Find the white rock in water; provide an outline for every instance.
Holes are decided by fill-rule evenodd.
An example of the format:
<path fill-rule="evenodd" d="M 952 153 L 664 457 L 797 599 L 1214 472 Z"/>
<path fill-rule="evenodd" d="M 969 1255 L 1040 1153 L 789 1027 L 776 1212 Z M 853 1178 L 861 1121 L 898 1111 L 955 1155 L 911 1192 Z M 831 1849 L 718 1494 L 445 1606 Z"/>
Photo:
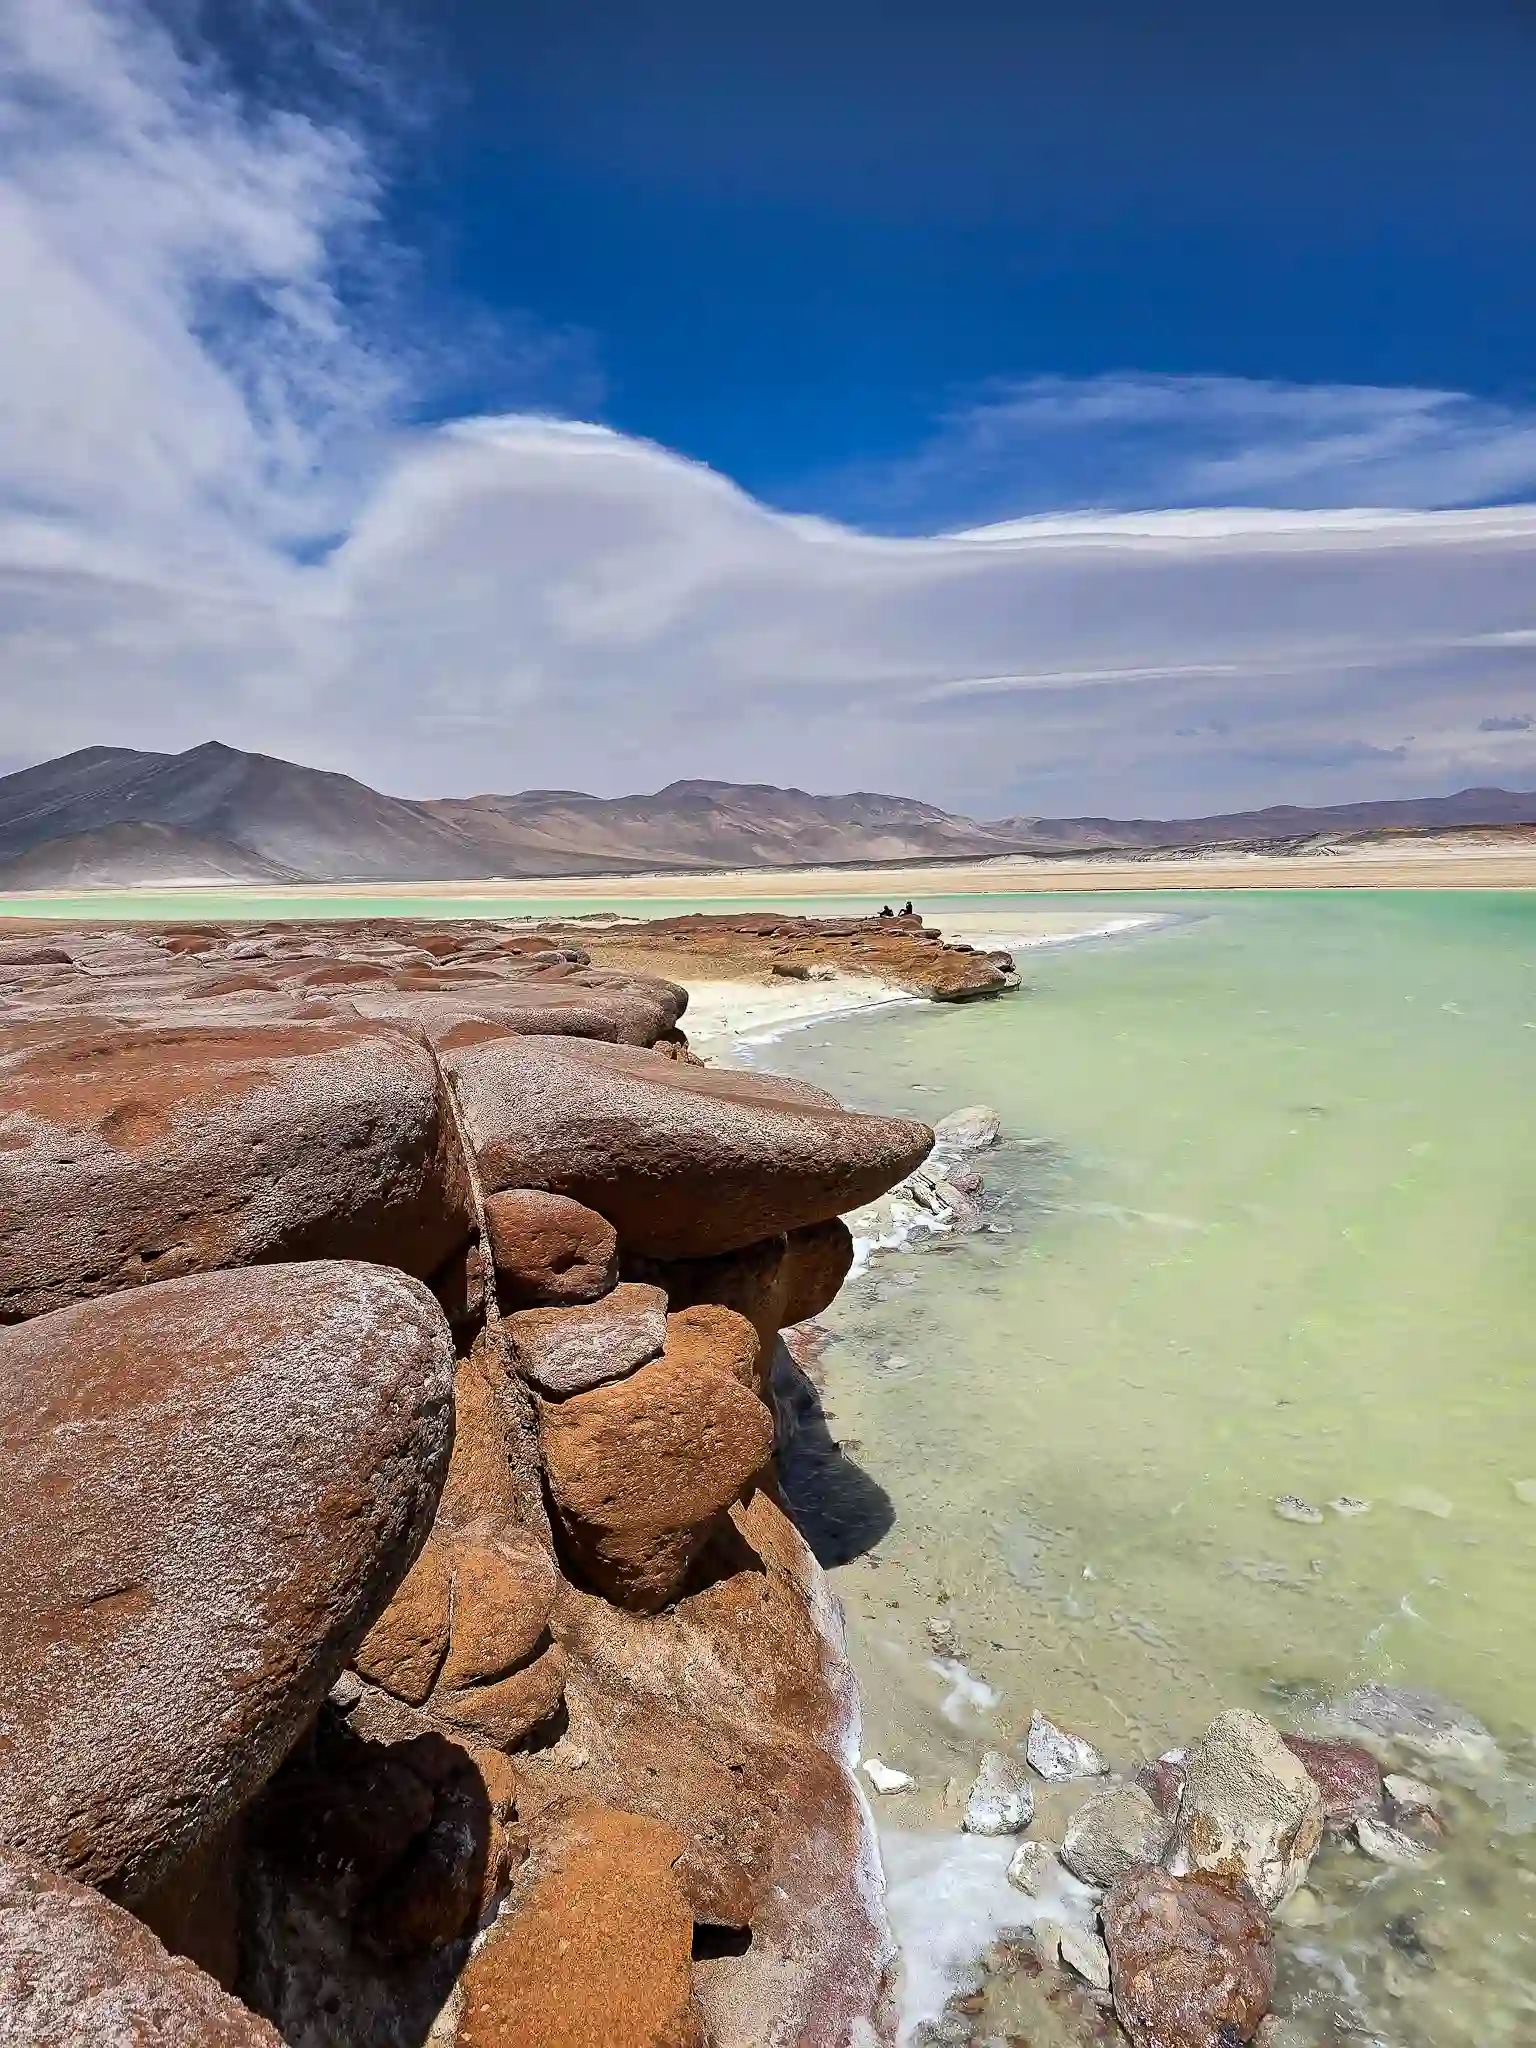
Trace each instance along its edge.
<path fill-rule="evenodd" d="M 1363 1818 L 1356 1822 L 1355 1835 L 1361 1849 L 1375 1860 L 1391 1867 L 1407 1869 L 1420 1868 L 1434 1860 L 1434 1852 L 1400 1830 L 1380 1821 Z"/>
<path fill-rule="evenodd" d="M 1066 1782 L 1108 1775 L 1109 1766 L 1096 1750 L 1083 1738 L 1064 1730 L 1037 1711 L 1032 1716 L 1026 1746 L 1027 1761 L 1041 1777 L 1051 1782 Z"/>
<path fill-rule="evenodd" d="M 1536 1507 L 1536 1478 L 1512 1481 L 1513 1492 L 1521 1503 Z"/>
<path fill-rule="evenodd" d="M 1370 1512 L 1372 1504 L 1368 1501 L 1352 1496 L 1342 1495 L 1329 1502 L 1330 1507 L 1339 1515 L 1349 1517 L 1364 1515 Z"/>
<path fill-rule="evenodd" d="M 1130 1783 L 1111 1784 L 1093 1792 L 1075 1812 L 1064 1836 L 1059 1857 L 1068 1870 L 1083 1883 L 1106 1889 L 1133 1864 L 1158 1862 L 1168 1842 L 1171 1825 L 1142 1787 Z"/>
<path fill-rule="evenodd" d="M 1325 1520 L 1322 1512 L 1296 1496 L 1288 1494 L 1277 1498 L 1274 1502 L 1274 1510 L 1279 1517 L 1292 1522 L 1312 1525 L 1320 1524 Z"/>
<path fill-rule="evenodd" d="M 1448 1519 L 1454 1514 L 1454 1505 L 1449 1499 L 1429 1489 L 1413 1487 L 1402 1490 L 1396 1497 L 1397 1504 L 1411 1511 L 1426 1514 L 1438 1519 Z"/>
<path fill-rule="evenodd" d="M 999 1836 L 1022 1832 L 1032 1820 L 1034 1807 L 1033 1792 L 1020 1767 L 996 1749 L 984 1753 L 980 1769 L 968 1795 L 962 1826 L 967 1833 L 989 1836 Z"/>
<path fill-rule="evenodd" d="M 1464 1710 L 1428 1692 L 1373 1682 L 1344 1697 L 1330 1717 L 1343 1727 L 1397 1740 L 1426 1758 L 1455 1761 L 1477 1770 L 1492 1770 L 1502 1763 L 1500 1749 L 1486 1726 Z"/>
<path fill-rule="evenodd" d="M 1260 1715 L 1238 1709 L 1221 1714 L 1188 1756 L 1173 1845 L 1166 1866 L 1175 1877 L 1198 1873 L 1246 1880 L 1267 1910 L 1274 1912 L 1301 1884 L 1322 1836 L 1323 1806 L 1319 1788 L 1273 1726 Z"/>
<path fill-rule="evenodd" d="M 864 1760 L 862 1768 L 877 1792 L 886 1795 L 904 1792 L 914 1789 L 915 1780 L 907 1774 L 886 1766 L 877 1756 Z"/>
<path fill-rule="evenodd" d="M 1007 1881 L 1016 1889 L 1032 1897 L 1040 1896 L 1042 1889 L 1051 1889 L 1060 1875 L 1064 1874 L 1055 1850 L 1047 1843 L 1040 1841 L 1025 1841 L 1015 1851 L 1006 1870 Z"/>
<path fill-rule="evenodd" d="M 1057 1941 L 1058 1953 L 1062 1962 L 1095 1990 L 1109 1991 L 1111 1980 L 1110 1958 L 1104 1942 L 1094 1933 L 1068 1925 L 1062 1925 Z"/>
<path fill-rule="evenodd" d="M 1433 1788 L 1421 1780 L 1407 1774 L 1388 1774 L 1384 1781 L 1385 1789 L 1394 1806 L 1406 1812 L 1436 1814 L 1440 1804 L 1438 1795 Z"/>
<path fill-rule="evenodd" d="M 974 1105 L 951 1113 L 937 1121 L 933 1127 L 937 1147 L 967 1152 L 988 1149 L 997 1143 L 1000 1135 L 1000 1115 L 993 1109 L 984 1105 Z"/>

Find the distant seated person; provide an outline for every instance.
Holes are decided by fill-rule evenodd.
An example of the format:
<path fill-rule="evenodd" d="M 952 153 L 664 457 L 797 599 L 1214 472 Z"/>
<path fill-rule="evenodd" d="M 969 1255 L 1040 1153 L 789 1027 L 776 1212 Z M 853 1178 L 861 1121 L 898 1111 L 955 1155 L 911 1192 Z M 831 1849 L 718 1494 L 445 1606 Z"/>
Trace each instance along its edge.
<path fill-rule="evenodd" d="M 889 918 L 894 917 L 895 913 L 889 904 L 884 904 L 878 914 L 879 918 Z"/>
<path fill-rule="evenodd" d="M 900 914 L 903 917 L 911 917 L 915 915 L 912 899 L 908 899 L 905 904 Z"/>

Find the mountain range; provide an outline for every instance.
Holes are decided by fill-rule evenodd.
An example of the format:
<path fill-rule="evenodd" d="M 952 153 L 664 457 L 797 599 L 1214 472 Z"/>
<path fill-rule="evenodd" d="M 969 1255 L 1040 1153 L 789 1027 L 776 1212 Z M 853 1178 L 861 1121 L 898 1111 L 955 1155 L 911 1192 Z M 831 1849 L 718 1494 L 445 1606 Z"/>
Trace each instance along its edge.
<path fill-rule="evenodd" d="M 1310 808 L 1289 806 L 1184 820 L 1018 817 L 981 823 L 912 799 L 866 792 L 826 797 L 764 785 L 681 780 L 654 794 L 609 799 L 563 789 L 423 801 L 388 797 L 351 778 L 210 742 L 176 754 L 94 746 L 0 778 L 0 890 L 181 881 L 430 881 L 975 859 L 1015 853 L 1057 854 L 1293 843 L 1321 837 L 1536 823 L 1536 794 L 1472 788 L 1451 796 Z"/>

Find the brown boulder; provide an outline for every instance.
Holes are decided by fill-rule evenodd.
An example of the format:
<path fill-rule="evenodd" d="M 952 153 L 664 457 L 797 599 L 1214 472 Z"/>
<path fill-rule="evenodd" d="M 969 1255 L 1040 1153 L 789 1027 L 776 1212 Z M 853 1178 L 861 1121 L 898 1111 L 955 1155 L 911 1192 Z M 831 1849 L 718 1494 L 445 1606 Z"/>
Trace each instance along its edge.
<path fill-rule="evenodd" d="M 428 1704 L 432 1720 L 445 1723 L 496 1747 L 509 1750 L 557 1713 L 565 1694 L 566 1656 L 560 1645 L 552 1643 L 528 1663 L 497 1681 L 454 1689 L 440 1687 Z"/>
<path fill-rule="evenodd" d="M 848 1112 L 819 1090 L 775 1077 L 688 1066 L 637 1049 L 571 1040 L 529 1038 L 469 1047 L 445 1056 L 486 1189 L 539 1186 L 571 1196 L 611 1219 L 626 1253 L 662 1259 L 695 1257 L 736 1249 L 781 1231 L 825 1221 L 882 1194 L 916 1167 L 930 1150 L 933 1136 L 925 1124 Z"/>
<path fill-rule="evenodd" d="M 684 1369 L 704 1368 L 725 1374 L 754 1392 L 762 1391 L 762 1346 L 752 1323 L 744 1316 L 728 1308 L 707 1302 L 681 1310 L 666 1317 L 665 1356 L 672 1365 Z"/>
<path fill-rule="evenodd" d="M 821 1313 L 836 1296 L 853 1262 L 853 1241 L 841 1218 L 772 1236 L 719 1256 L 670 1262 L 634 1261 L 635 1274 L 655 1278 L 665 1289 L 674 1310 L 709 1303 L 731 1308 L 753 1322 L 765 1357 L 771 1354 L 778 1332 Z"/>
<path fill-rule="evenodd" d="M 0 1482 L 14 1532 L 0 1559 L 0 1629 L 7 1644 L 7 1741 L 0 1749 L 0 1839 L 131 1897 L 146 1888 L 249 1800 L 309 1722 L 426 1537 L 449 1453 L 453 1357 L 447 1324 L 426 1289 L 398 1272 L 356 1264 L 321 1263 L 192 1276 L 66 1309 L 0 1334 Z"/>
<path fill-rule="evenodd" d="M 535 1308 L 516 1311 L 506 1319 L 505 1327 L 513 1358 L 522 1376 L 546 1396 L 562 1399 L 619 1378 L 661 1354 L 666 1336 L 667 1297 L 659 1287 L 626 1281 L 599 1300 L 582 1306 Z"/>
<path fill-rule="evenodd" d="M 322 1257 L 365 1258 L 428 1278 L 470 1237 L 471 1213 L 466 1177 L 434 1063 L 426 1048 L 386 1029 L 338 1022 L 181 1029 L 55 1029 L 41 1042 L 18 1030 L 0 1056 L 0 1321 L 13 1321 L 126 1287 L 216 1268 Z"/>
<path fill-rule="evenodd" d="M 550 1496 L 567 1552 L 583 1575 L 601 1592 L 638 1612 L 655 1612 L 675 1598 L 723 1512 L 764 1467 L 774 1451 L 774 1423 L 766 1404 L 728 1375 L 708 1368 L 680 1366 L 663 1357 L 630 1377 L 557 1404 L 539 1403 L 540 1440 Z"/>
<path fill-rule="evenodd" d="M 512 1901 L 489 1937 L 472 1957 L 461 1981 L 455 2048 L 698 2048 L 703 2038 L 692 1992 L 692 1917 L 674 1866 L 684 1847 L 683 1838 L 659 1822 L 589 1803 L 564 1816 L 564 1825 L 539 1851 L 536 1874 Z"/>
<path fill-rule="evenodd" d="M 1324 1827 L 1338 1832 L 1379 1811 L 1385 1794 L 1382 1770 L 1375 1757 L 1363 1747 L 1340 1740 L 1319 1740 L 1284 1734 L 1281 1741 L 1300 1762 L 1322 1795 Z"/>
<path fill-rule="evenodd" d="M 780 1328 L 789 1327 L 821 1314 L 834 1300 L 851 1270 L 854 1254 L 852 1235 L 840 1217 L 788 1232 L 785 1259 L 779 1278 L 778 1314 Z"/>
<path fill-rule="evenodd" d="M 1274 1973 L 1268 1920 L 1250 1888 L 1205 1877 L 1176 1877 L 1144 1864 L 1124 1872 L 1108 1892 L 1101 1916 L 1110 1957 L 1115 2011 L 1136 2048 L 1235 2048 L 1252 2040 L 1272 1997 Z"/>
<path fill-rule="evenodd" d="M 594 1211 L 568 1197 L 537 1189 L 509 1189 L 488 1196 L 484 1205 L 500 1297 L 504 1308 L 591 1302 L 606 1294 L 617 1279 L 617 1237 L 612 1224 Z"/>
<path fill-rule="evenodd" d="M 278 2034 L 189 1961 L 171 1956 L 145 1925 L 95 1891 L 14 1852 L 0 1851 L 0 2036 L 15 2048 L 283 2048 Z"/>
<path fill-rule="evenodd" d="M 453 1539 L 453 1598 L 451 1643 L 439 1680 L 445 1688 L 479 1687 L 506 1676 L 531 1659 L 545 1640 L 558 1584 L 555 1568 L 546 1550 L 520 1527 L 480 1524 Z"/>
<path fill-rule="evenodd" d="M 433 1535 L 405 1577 L 388 1606 L 369 1629 L 353 1660 L 353 1668 L 369 1682 L 411 1705 L 421 1705 L 430 1694 L 447 1653 L 453 1585 L 452 1562 L 446 1545 Z"/>

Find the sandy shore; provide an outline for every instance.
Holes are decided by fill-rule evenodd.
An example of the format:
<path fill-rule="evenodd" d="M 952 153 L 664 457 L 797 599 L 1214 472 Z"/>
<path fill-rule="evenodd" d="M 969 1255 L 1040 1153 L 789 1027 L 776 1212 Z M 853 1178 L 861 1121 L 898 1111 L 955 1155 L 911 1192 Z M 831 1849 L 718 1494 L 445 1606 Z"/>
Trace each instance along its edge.
<path fill-rule="evenodd" d="M 873 904 L 948 897 L 1048 893 L 1123 893 L 1141 890 L 1536 888 L 1536 834 L 1528 841 L 1469 836 L 1343 846 L 1324 852 L 1291 855 L 1224 853 L 1177 856 L 1090 858 L 1014 856 L 979 862 L 863 869 L 739 870 L 690 875 L 634 875 L 602 879 L 554 879 L 526 885 L 547 898 L 599 897 L 617 902 L 640 898 L 801 901 L 832 897 Z"/>
<path fill-rule="evenodd" d="M 845 976 L 807 983 L 697 980 L 679 970 L 678 963 L 665 963 L 670 968 L 666 977 L 688 988 L 689 1006 L 681 1022 L 691 1045 L 703 1055 L 720 1055 L 738 1043 L 763 1043 L 785 1031 L 799 1028 L 825 1018 L 925 999 L 906 995 L 873 978 Z"/>

